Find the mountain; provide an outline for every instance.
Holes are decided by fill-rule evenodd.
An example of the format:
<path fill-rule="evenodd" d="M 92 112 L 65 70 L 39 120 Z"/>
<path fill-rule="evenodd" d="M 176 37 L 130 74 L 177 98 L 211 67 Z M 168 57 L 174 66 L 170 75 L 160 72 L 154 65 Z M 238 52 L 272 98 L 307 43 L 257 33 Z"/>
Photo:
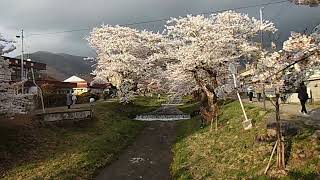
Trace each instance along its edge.
<path fill-rule="evenodd" d="M 85 57 L 72 55 L 63 53 L 54 53 L 43 51 L 40 51 L 29 54 L 25 56 L 29 58 L 33 61 L 47 64 L 47 74 L 52 77 L 58 80 L 63 80 L 73 75 L 78 75 L 78 76 L 90 74 L 91 73 L 93 69 L 92 65 L 95 64 L 90 61 L 84 60 Z"/>

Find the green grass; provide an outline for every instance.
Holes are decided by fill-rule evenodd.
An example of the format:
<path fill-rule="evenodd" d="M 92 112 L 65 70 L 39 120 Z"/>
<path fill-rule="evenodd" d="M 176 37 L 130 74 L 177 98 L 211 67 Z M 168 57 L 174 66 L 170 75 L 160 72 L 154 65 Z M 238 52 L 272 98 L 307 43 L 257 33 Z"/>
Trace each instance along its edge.
<path fill-rule="evenodd" d="M 244 119 L 239 102 L 234 102 L 230 102 L 224 105 L 218 119 L 219 124 L 217 133 L 214 129 L 211 133 L 209 127 L 201 128 L 198 115 L 193 116 L 191 120 L 178 122 L 178 139 L 173 149 L 174 153 L 174 158 L 171 169 L 174 179 L 243 179 L 251 178 L 256 179 L 269 179 L 270 176 L 262 176 L 264 169 L 266 166 L 274 144 L 267 142 L 256 142 L 257 135 L 266 135 L 266 119 L 272 112 L 264 112 L 261 108 L 250 105 L 245 106 L 247 112 L 248 118 L 252 119 L 254 126 L 252 130 L 244 131 L 241 123 Z M 309 128 L 302 130 L 301 134 L 292 139 L 291 158 L 288 162 L 288 167 L 290 167 L 289 174 L 286 178 L 293 179 L 297 177 L 315 177 L 313 175 L 320 172 L 318 155 L 307 155 L 307 158 L 302 160 L 293 157 L 298 145 L 301 149 L 305 145 L 304 149 L 310 149 L 310 152 L 316 149 L 316 144 L 320 141 L 311 140 L 312 131 L 308 132 Z M 186 112 L 191 113 L 198 109 L 198 103 L 182 106 L 181 109 Z"/>
<path fill-rule="evenodd" d="M 91 179 L 100 169 L 114 160 L 125 147 L 133 141 L 136 136 L 144 127 L 144 123 L 131 120 L 135 115 L 155 109 L 161 102 L 152 98 L 144 98 L 140 97 L 136 99 L 134 104 L 123 105 L 116 102 L 104 103 L 98 103 L 94 109 L 95 117 L 94 122 L 79 125 L 76 127 L 34 127 L 31 131 L 25 130 L 18 135 L 12 135 L 19 130 L 14 129 L 8 130 L 4 135 L 8 138 L 1 138 L 0 153 L 7 153 L 6 161 L 15 161 L 6 164 L 7 168 L 2 178 L 5 179 Z M 28 137 L 24 145 L 21 135 Z M 17 156 L 22 153 L 21 159 L 14 158 L 16 152 Z M 11 141 L 4 141 L 9 139 Z"/>

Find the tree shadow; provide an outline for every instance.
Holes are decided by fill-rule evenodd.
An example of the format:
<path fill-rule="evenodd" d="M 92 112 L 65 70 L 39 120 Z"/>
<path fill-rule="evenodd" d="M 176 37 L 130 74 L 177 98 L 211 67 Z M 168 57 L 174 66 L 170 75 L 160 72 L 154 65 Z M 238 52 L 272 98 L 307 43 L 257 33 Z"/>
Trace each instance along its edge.
<path fill-rule="evenodd" d="M 319 178 L 320 174 L 315 172 L 305 172 L 292 171 L 288 172 L 288 177 L 291 179 L 299 179 L 310 180 L 314 180 L 318 178 Z"/>

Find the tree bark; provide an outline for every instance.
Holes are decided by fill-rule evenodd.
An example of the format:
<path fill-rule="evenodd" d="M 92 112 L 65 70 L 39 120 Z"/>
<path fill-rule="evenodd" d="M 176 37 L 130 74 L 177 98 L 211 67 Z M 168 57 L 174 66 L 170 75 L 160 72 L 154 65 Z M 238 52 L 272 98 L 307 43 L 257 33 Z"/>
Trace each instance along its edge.
<path fill-rule="evenodd" d="M 200 114 L 205 121 L 206 124 L 212 123 L 213 121 L 217 119 L 218 111 L 218 100 L 214 90 L 217 86 L 217 83 L 216 74 L 209 74 L 212 75 L 212 86 L 210 85 L 205 84 L 197 75 L 195 71 L 194 74 L 194 76 L 198 84 L 201 88 L 202 92 L 201 102 L 200 109 Z"/>

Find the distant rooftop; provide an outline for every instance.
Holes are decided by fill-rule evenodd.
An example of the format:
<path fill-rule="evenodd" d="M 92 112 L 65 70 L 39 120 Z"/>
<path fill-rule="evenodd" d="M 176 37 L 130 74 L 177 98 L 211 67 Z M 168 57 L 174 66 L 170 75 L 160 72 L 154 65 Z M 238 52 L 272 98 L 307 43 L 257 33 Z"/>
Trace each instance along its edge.
<path fill-rule="evenodd" d="M 27 68 L 31 68 L 31 67 L 35 69 L 42 70 L 46 70 L 46 64 L 33 61 L 30 61 L 24 60 L 24 67 Z M 4 58 L 4 59 L 9 61 L 9 65 L 12 67 L 13 66 L 17 67 L 21 67 L 21 59 L 8 57 L 4 56 L 0 56 L 3 58 Z"/>
<path fill-rule="evenodd" d="M 76 76 L 71 76 L 71 77 L 63 81 L 66 82 L 85 82 L 87 81 L 83 79 Z"/>

